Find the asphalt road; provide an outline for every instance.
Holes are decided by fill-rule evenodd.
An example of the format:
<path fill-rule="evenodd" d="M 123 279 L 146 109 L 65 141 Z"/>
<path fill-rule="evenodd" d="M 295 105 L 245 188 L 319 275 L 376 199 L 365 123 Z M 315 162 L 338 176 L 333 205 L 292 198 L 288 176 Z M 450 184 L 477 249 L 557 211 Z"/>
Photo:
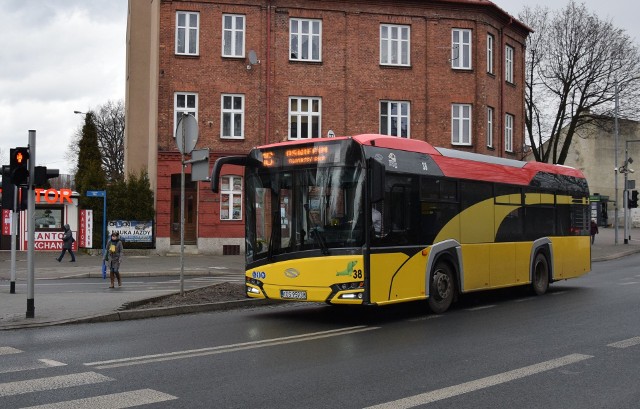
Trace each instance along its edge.
<path fill-rule="evenodd" d="M 334 407 L 357 408 L 638 408 L 640 394 L 640 254 L 613 261 L 595 263 L 591 274 L 576 280 L 553 284 L 549 294 L 536 298 L 523 291 L 504 291 L 467 296 L 445 315 L 428 314 L 424 303 L 373 309 L 338 308 L 317 304 L 286 304 L 252 309 L 113 323 L 77 325 L 8 331 L 0 339 L 0 407 L 17 408 L 66 402 L 49 408 L 124 408 L 147 403 L 152 408 L 323 408 Z"/>

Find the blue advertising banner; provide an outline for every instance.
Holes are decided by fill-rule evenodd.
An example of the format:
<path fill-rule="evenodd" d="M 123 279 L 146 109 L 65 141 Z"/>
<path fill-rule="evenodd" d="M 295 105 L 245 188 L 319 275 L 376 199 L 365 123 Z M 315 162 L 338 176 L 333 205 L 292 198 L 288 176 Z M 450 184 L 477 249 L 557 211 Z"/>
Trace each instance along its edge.
<path fill-rule="evenodd" d="M 153 220 L 143 221 L 136 221 L 116 220 L 114 221 L 109 221 L 107 226 L 108 236 L 115 232 L 119 233 L 121 241 L 132 243 L 132 242 L 143 243 L 152 243 L 153 239 Z"/>

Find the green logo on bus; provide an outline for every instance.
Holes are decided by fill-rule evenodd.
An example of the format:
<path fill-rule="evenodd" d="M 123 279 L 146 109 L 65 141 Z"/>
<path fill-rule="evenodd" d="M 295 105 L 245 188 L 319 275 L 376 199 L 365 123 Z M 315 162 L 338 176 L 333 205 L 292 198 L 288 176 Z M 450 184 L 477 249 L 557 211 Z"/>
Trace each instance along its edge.
<path fill-rule="evenodd" d="M 346 269 L 342 271 L 337 272 L 336 276 L 346 276 L 351 275 L 353 268 L 357 263 L 357 261 L 350 261 L 347 265 Z"/>

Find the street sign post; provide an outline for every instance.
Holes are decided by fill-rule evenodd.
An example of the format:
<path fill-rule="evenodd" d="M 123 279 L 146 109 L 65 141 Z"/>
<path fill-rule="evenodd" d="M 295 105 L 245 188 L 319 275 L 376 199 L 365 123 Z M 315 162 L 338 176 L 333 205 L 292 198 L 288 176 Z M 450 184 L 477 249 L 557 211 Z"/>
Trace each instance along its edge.
<path fill-rule="evenodd" d="M 86 197 L 103 197 L 103 221 L 102 242 L 102 246 L 103 258 L 106 250 L 105 247 L 105 236 L 107 233 L 106 227 L 107 217 L 107 196 L 105 190 L 93 190 L 89 191 L 86 191 Z M 107 278 L 104 274 L 102 278 Z"/>
<path fill-rule="evenodd" d="M 180 212 L 180 245 L 181 249 L 180 264 L 180 295 L 184 297 L 184 241 L 185 187 L 185 154 L 190 154 L 193 150 L 197 142 L 199 133 L 197 121 L 192 114 L 183 113 L 178 123 L 175 136 L 177 147 L 181 154 L 181 189 Z"/>

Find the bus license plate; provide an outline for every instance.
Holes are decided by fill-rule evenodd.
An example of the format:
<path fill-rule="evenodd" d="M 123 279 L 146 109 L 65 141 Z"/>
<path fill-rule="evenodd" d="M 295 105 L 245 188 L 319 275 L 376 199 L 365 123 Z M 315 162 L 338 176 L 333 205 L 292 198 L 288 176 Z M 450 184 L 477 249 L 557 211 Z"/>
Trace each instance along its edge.
<path fill-rule="evenodd" d="M 306 291 L 299 291 L 285 290 L 281 290 L 281 298 L 284 299 L 292 299 L 305 300 L 307 299 L 307 295 Z"/>

